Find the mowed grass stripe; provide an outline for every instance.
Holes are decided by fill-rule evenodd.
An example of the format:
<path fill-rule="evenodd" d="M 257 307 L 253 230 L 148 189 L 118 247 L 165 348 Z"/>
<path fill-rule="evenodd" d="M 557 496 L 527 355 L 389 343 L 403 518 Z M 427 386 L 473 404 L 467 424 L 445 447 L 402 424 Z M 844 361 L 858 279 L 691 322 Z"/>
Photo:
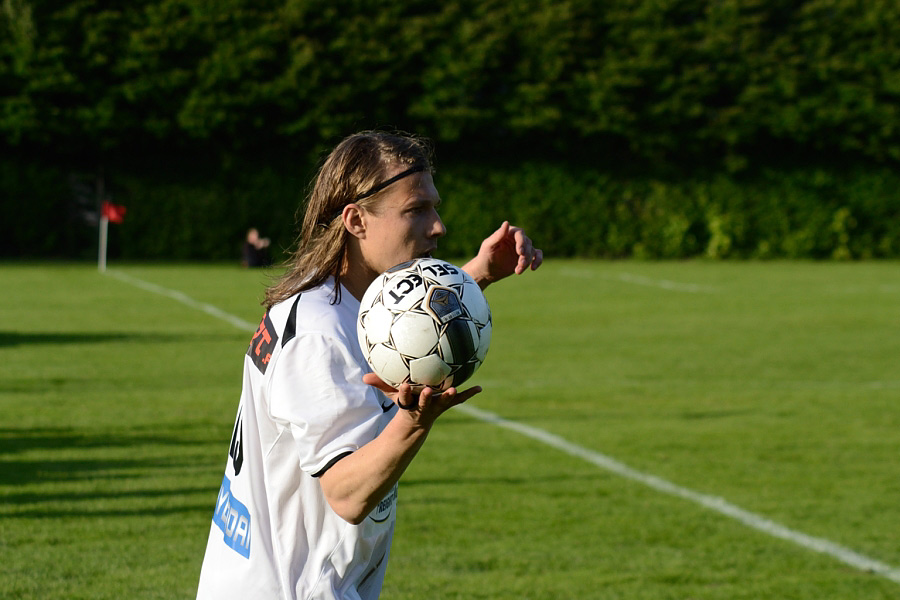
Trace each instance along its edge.
<path fill-rule="evenodd" d="M 848 565 L 867 572 L 875 573 L 900 584 L 900 569 L 868 557 L 833 542 L 796 531 L 734 505 L 722 498 L 700 493 L 675 484 L 659 477 L 636 470 L 616 459 L 574 444 L 558 436 L 538 428 L 506 419 L 490 412 L 462 404 L 458 409 L 484 422 L 516 432 L 630 480 L 638 482 L 656 491 L 688 500 L 703 507 L 734 519 L 751 528 L 788 541 L 813 551 L 831 556 Z"/>
<path fill-rule="evenodd" d="M 659 492 L 683 498 L 705 508 L 731 518 L 751 528 L 810 550 L 830 556 L 852 567 L 884 577 L 900 584 L 900 569 L 857 552 L 834 542 L 791 529 L 762 516 L 743 509 L 719 497 L 701 493 L 673 483 L 657 476 L 634 469 L 616 459 L 578 445 L 542 429 L 507 419 L 473 406 L 463 405 L 458 408 L 470 416 L 486 423 L 513 431 L 588 462 L 627 479 L 641 483 Z M 167 288 L 115 271 L 106 272 L 122 281 L 151 292 L 163 295 L 222 320 L 240 329 L 252 331 L 256 326 L 207 303 L 199 302 L 180 291 Z M 615 278 L 620 281 L 659 288 L 663 290 L 694 293 L 716 293 L 718 288 L 707 285 L 677 282 L 624 273 Z M 570 269 L 564 272 L 571 276 L 589 276 L 585 271 Z"/>

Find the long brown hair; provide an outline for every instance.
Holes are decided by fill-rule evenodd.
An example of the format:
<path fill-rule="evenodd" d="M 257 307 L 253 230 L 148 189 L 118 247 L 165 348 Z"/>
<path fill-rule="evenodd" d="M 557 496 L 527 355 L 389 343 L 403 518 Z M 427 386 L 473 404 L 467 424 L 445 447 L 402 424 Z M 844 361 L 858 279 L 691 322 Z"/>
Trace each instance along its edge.
<path fill-rule="evenodd" d="M 342 207 L 354 202 L 370 210 L 385 196 L 382 192 L 368 193 L 386 179 L 392 167 L 403 166 L 431 171 L 432 146 L 428 140 L 410 134 L 364 131 L 350 136 L 341 141 L 326 158 L 312 184 L 303 213 L 300 232 L 295 249 L 288 258 L 286 272 L 267 290 L 263 304 L 268 309 L 298 293 L 321 285 L 329 276 L 334 276 L 337 283 L 332 303 L 340 302 L 340 275 L 346 256 L 348 233 L 341 218 Z"/>

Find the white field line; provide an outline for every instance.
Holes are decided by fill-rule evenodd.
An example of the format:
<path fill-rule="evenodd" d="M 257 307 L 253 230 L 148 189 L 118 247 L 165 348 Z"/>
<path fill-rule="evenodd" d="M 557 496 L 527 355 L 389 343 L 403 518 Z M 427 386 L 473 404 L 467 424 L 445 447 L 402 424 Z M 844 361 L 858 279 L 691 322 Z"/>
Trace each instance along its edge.
<path fill-rule="evenodd" d="M 877 574 L 900 584 L 900 569 L 868 557 L 828 540 L 811 536 L 786 527 L 764 517 L 745 510 L 719 497 L 703 494 L 675 484 L 656 476 L 638 471 L 613 458 L 577 445 L 544 430 L 506 419 L 475 407 L 464 404 L 455 408 L 481 421 L 519 433 L 630 480 L 643 484 L 659 492 L 686 499 L 706 508 L 732 518 L 749 527 L 777 538 L 783 539 L 813 551 L 831 556 L 846 564 L 861 570 Z"/>
<path fill-rule="evenodd" d="M 257 330 L 257 325 L 225 312 L 215 306 L 197 301 L 181 292 L 160 286 L 128 275 L 116 270 L 108 270 L 104 273 L 120 280 L 150 292 L 165 296 L 227 322 L 240 329 L 252 331 Z"/>
<path fill-rule="evenodd" d="M 700 493 L 673 483 L 659 477 L 636 470 L 611 457 L 575 444 L 544 430 L 504 418 L 495 414 L 463 403 L 455 408 L 480 421 L 516 432 L 627 479 L 640 483 L 659 492 L 682 498 L 733 519 L 753 529 L 790 542 L 807 549 L 830 556 L 852 567 L 881 576 L 900 584 L 900 569 L 861 554 L 828 540 L 811 536 L 784 526 L 732 504 L 722 498 Z M 255 331 L 256 325 L 225 312 L 211 305 L 199 302 L 180 292 L 147 282 L 120 272 L 107 270 L 106 274 L 147 291 L 165 296 L 225 321 L 238 328 L 247 331 Z"/>
<path fill-rule="evenodd" d="M 593 271 L 581 270 L 574 268 L 566 268 L 561 271 L 563 275 L 585 278 L 600 277 L 604 279 L 623 282 L 631 284 L 662 289 L 672 291 L 700 294 L 716 293 L 719 291 L 716 287 L 707 285 L 672 281 L 665 279 L 656 279 L 632 273 L 624 272 L 615 275 L 609 274 L 598 274 Z"/>

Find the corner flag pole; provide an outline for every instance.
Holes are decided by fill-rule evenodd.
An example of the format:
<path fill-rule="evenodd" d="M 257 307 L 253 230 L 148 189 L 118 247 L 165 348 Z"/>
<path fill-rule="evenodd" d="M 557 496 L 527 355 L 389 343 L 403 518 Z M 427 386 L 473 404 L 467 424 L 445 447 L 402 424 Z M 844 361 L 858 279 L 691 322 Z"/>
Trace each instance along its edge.
<path fill-rule="evenodd" d="M 108 220 L 107 202 L 105 196 L 105 185 L 102 166 L 101 165 L 96 181 L 95 185 L 99 216 L 100 216 L 99 227 L 98 269 L 101 273 L 106 271 L 107 255 L 108 227 Z"/>
<path fill-rule="evenodd" d="M 104 180 L 101 170 L 101 174 L 97 180 L 97 196 L 99 205 L 99 233 L 98 256 L 98 270 L 102 273 L 106 271 L 107 263 L 108 233 L 109 222 L 120 224 L 124 222 L 126 211 L 126 207 L 123 205 L 115 204 L 107 198 L 105 192 Z"/>
<path fill-rule="evenodd" d="M 107 251 L 108 229 L 109 219 L 104 209 L 101 213 L 99 225 L 99 241 L 98 264 L 98 269 L 101 273 L 106 271 L 107 257 Z"/>

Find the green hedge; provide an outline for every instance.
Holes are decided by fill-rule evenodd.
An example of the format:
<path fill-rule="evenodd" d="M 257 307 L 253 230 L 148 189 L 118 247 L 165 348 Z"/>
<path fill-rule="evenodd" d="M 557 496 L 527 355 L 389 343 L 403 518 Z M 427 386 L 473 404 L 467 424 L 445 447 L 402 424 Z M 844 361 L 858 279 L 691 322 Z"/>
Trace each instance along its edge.
<path fill-rule="evenodd" d="M 244 169 L 237 166 L 223 175 L 211 176 L 205 180 L 194 173 L 187 182 L 154 176 L 150 180 L 138 175 L 132 175 L 113 182 L 116 201 L 126 204 L 127 212 L 125 223 L 120 226 L 119 247 L 113 250 L 125 259 L 235 259 L 240 256 L 241 245 L 249 227 L 256 227 L 276 241 L 276 252 L 289 246 L 292 241 L 295 214 L 306 183 L 296 175 L 275 173 L 272 169 Z"/>
<path fill-rule="evenodd" d="M 505 219 L 524 227 L 551 256 L 666 258 L 786 258 L 851 259 L 900 257 L 900 204 L 896 199 L 900 176 L 890 169 L 869 167 L 842 171 L 815 169 L 763 170 L 753 175 L 714 174 L 677 177 L 612 175 L 584 166 L 534 161 L 507 167 L 470 163 L 437 164 L 436 183 L 443 199 L 441 213 L 450 234 L 440 243 L 443 256 L 465 256 L 476 251 L 481 240 Z M 124 225 L 111 225 L 110 257 L 135 260 L 180 259 L 237 260 L 246 228 L 254 226 L 273 239 L 276 254 L 292 245 L 295 235 L 295 214 L 304 195 L 310 170 L 263 168 L 238 163 L 224 171 L 182 170 L 166 174 L 151 170 L 105 173 L 104 188 L 111 199 L 128 207 Z M 79 205 L 68 172 L 0 161 L 0 186 L 14 191 L 12 217 L 0 224 L 4 256 L 91 258 L 96 254 L 96 228 L 84 219 L 84 197 Z M 88 186 L 79 193 L 90 196 L 95 189 Z"/>
<path fill-rule="evenodd" d="M 38 162 L 0 159 L 0 245 L 0 257 L 18 257 L 83 256 L 84 249 L 90 246 L 92 238 L 96 239 L 86 223 L 90 216 L 83 213 L 85 208 L 95 210 L 93 206 L 84 206 L 77 201 L 70 176 L 66 170 L 42 164 Z M 93 187 L 83 192 L 93 196 Z"/>
<path fill-rule="evenodd" d="M 768 170 L 746 178 L 723 174 L 674 179 L 643 177 L 621 178 L 591 170 L 531 162 L 515 170 L 499 171 L 481 167 L 452 168 L 439 172 L 437 182 L 445 203 L 442 213 L 451 232 L 443 247 L 452 255 L 474 251 L 481 236 L 504 217 L 527 228 L 551 256 L 665 258 L 787 258 L 850 259 L 900 257 L 900 203 L 896 198 L 900 177 L 889 169 L 861 169 L 839 174 L 818 169 Z"/>

